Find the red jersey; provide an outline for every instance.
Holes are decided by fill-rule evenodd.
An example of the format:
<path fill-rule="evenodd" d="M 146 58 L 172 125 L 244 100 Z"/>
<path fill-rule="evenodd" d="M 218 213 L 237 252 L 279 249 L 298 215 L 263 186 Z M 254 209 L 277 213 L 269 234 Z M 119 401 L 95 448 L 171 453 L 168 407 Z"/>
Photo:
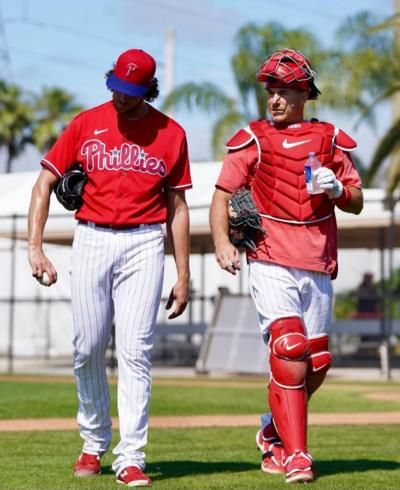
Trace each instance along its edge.
<path fill-rule="evenodd" d="M 137 120 L 129 120 L 117 112 L 111 101 L 81 113 L 73 119 L 40 163 L 59 178 L 74 161 L 80 162 L 89 177 L 84 189 L 82 206 L 75 214 L 76 218 L 102 224 L 121 225 L 157 223 L 164 223 L 167 217 L 166 196 L 168 189 L 178 191 L 192 188 L 189 164 L 186 136 L 182 127 L 172 119 L 150 106 L 147 115 Z"/>
<path fill-rule="evenodd" d="M 247 251 L 248 258 L 274 263 L 288 267 L 316 271 L 334 275 L 337 268 L 337 245 L 336 222 L 335 216 L 314 225 L 302 224 L 291 224 L 262 217 L 262 224 L 267 233 L 264 239 L 259 241 L 255 252 Z M 257 144 L 253 142 L 244 148 L 229 152 L 225 157 L 220 175 L 215 186 L 228 192 L 232 192 L 239 187 L 248 186 L 257 168 L 260 156 Z M 352 162 L 347 153 L 335 147 L 333 158 L 338 165 L 337 177 L 341 180 L 344 186 L 352 186 L 361 188 L 361 182 L 358 174 Z"/>

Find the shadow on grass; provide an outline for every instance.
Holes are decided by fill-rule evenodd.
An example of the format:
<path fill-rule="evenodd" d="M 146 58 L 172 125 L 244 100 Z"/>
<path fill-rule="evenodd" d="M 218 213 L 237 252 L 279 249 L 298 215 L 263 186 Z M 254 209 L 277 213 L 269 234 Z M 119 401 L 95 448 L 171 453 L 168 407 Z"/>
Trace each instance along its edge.
<path fill-rule="evenodd" d="M 149 463 L 146 467 L 146 472 L 151 475 L 153 480 L 162 480 L 172 478 L 177 478 L 187 476 L 203 475 L 219 473 L 233 473 L 259 470 L 259 464 L 245 463 L 247 462 L 223 461 L 206 462 L 196 461 L 163 461 L 158 463 Z"/>
<path fill-rule="evenodd" d="M 182 461 L 165 461 L 157 463 L 147 463 L 145 473 L 150 475 L 153 480 L 160 480 L 170 478 L 176 478 L 193 475 L 204 475 L 216 473 L 225 473 L 229 472 L 233 473 L 240 472 L 258 470 L 260 465 L 259 464 L 245 463 L 239 463 L 234 461 L 224 462 L 226 461 L 214 462 Z M 101 474 L 104 475 L 114 474 L 114 472 L 111 465 L 102 465 Z"/>
<path fill-rule="evenodd" d="M 400 470 L 400 464 L 399 462 L 384 460 L 362 459 L 349 459 L 345 460 L 316 460 L 315 465 L 317 474 L 323 476 L 346 473 L 361 472 L 381 470 L 388 471 Z"/>
<path fill-rule="evenodd" d="M 155 481 L 188 476 L 203 475 L 219 473 L 233 473 L 259 470 L 259 464 L 233 461 L 216 461 L 212 462 L 188 461 L 161 461 L 163 462 L 148 463 L 146 466 L 146 473 Z M 362 472 L 379 470 L 390 471 L 400 470 L 400 462 L 382 460 L 354 459 L 348 459 L 346 460 L 319 460 L 315 463 L 317 476 L 326 476 L 338 474 Z M 102 466 L 102 474 L 112 474 L 114 473 L 110 465 Z"/>
<path fill-rule="evenodd" d="M 102 465 L 101 468 L 101 474 L 104 475 L 115 474 L 113 470 L 111 465 Z"/>

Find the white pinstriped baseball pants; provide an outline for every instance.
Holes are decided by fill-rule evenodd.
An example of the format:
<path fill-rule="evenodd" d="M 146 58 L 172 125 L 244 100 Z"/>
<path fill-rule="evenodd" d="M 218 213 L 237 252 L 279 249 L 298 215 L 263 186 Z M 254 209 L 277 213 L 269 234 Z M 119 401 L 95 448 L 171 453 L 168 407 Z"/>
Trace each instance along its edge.
<path fill-rule="evenodd" d="M 75 336 L 74 341 L 74 364 L 79 404 L 77 419 L 84 442 L 82 451 L 92 454 L 101 454 L 109 448 L 111 437 L 111 421 L 109 413 L 110 400 L 106 372 L 105 352 L 110 341 L 112 322 L 114 317 L 116 337 L 116 348 L 118 363 L 118 409 L 120 429 L 120 441 L 113 451 L 116 457 L 112 468 L 117 474 L 127 466 L 136 465 L 143 469 L 145 456 L 143 449 L 147 443 L 148 421 L 148 410 L 151 386 L 151 355 L 154 327 L 161 296 L 164 266 L 164 243 L 161 225 L 143 225 L 137 229 L 116 231 L 94 227 L 90 224 L 78 224 L 75 233 L 72 258 L 72 306 Z"/>
<path fill-rule="evenodd" d="M 250 291 L 258 313 L 260 328 L 265 340 L 268 336 L 268 328 L 273 321 L 283 317 L 296 316 L 302 318 L 309 338 L 324 333 L 328 333 L 331 327 L 332 313 L 333 292 L 330 275 L 316 272 L 282 266 L 261 261 L 251 260 L 249 264 L 249 274 Z"/>

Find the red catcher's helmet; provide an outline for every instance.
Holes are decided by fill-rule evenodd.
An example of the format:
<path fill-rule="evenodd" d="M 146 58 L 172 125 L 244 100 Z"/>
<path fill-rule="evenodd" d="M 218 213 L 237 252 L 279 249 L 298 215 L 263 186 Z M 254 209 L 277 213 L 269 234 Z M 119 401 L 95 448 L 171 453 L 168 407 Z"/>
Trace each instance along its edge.
<path fill-rule="evenodd" d="M 266 59 L 257 72 L 257 81 L 266 82 L 267 88 L 287 86 L 294 89 L 309 91 L 309 99 L 317 99 L 320 92 L 314 82 L 315 73 L 311 68 L 311 63 L 301 52 L 286 47 L 285 49 L 277 51 L 272 54 Z"/>

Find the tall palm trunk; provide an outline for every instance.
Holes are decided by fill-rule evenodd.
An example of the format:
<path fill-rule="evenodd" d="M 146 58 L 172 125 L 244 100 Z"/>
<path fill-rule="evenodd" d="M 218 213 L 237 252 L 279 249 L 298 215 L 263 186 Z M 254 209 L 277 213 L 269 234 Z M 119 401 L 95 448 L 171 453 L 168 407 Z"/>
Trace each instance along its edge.
<path fill-rule="evenodd" d="M 6 173 L 11 173 L 12 169 L 12 161 L 14 156 L 13 145 L 14 144 L 8 144 L 7 146 L 7 150 L 6 169 Z"/>

